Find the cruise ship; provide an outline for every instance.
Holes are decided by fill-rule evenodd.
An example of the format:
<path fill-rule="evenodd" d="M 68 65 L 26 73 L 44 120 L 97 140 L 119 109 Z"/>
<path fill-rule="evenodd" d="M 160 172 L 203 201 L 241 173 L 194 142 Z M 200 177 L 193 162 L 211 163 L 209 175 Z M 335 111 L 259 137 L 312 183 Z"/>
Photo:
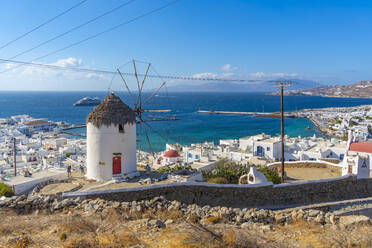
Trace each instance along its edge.
<path fill-rule="evenodd" d="M 100 99 L 96 97 L 92 98 L 88 97 L 85 97 L 81 99 L 80 100 L 73 104 L 73 106 L 93 106 L 97 105 L 101 103 L 101 100 Z"/>

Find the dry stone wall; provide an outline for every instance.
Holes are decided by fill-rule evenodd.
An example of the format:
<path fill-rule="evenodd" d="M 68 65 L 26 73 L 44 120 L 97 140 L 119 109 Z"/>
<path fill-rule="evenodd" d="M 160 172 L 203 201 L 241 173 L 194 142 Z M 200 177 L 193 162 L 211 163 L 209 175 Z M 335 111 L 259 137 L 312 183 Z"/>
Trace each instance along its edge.
<path fill-rule="evenodd" d="M 224 185 L 201 183 L 189 183 L 165 185 L 156 185 L 147 187 L 113 190 L 89 192 L 81 192 L 69 193 L 62 195 L 65 197 L 80 197 L 88 199 L 92 199 L 99 198 L 114 201 L 124 201 L 128 202 L 132 201 L 147 200 L 158 196 L 162 196 L 169 200 L 176 200 L 182 203 L 189 204 L 196 204 L 200 206 L 224 206 L 228 207 L 283 206 L 304 204 L 342 200 L 360 198 L 372 196 L 372 179 L 356 179 L 356 177 L 349 176 L 335 179 L 311 181 L 309 182 L 262 186 L 258 187 L 233 185 Z"/>

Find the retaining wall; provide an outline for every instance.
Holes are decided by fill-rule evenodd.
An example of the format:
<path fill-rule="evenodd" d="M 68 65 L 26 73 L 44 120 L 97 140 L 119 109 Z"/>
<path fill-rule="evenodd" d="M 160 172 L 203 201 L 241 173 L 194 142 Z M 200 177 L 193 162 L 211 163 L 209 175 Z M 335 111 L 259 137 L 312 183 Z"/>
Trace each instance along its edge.
<path fill-rule="evenodd" d="M 63 194 L 63 197 L 79 197 L 92 199 L 97 198 L 119 201 L 136 201 L 140 200 L 151 199 L 157 196 L 163 196 L 169 200 L 176 200 L 184 203 L 191 204 L 195 203 L 201 206 L 207 205 L 214 206 L 241 207 L 252 207 L 257 206 L 264 207 L 296 205 L 360 198 L 372 196 L 372 179 L 357 179 L 353 176 L 345 176 L 339 178 L 293 183 L 274 185 L 270 184 L 262 185 L 229 185 L 198 183 L 184 183 L 161 185 L 156 185 L 133 188 L 88 192 L 76 192 Z"/>

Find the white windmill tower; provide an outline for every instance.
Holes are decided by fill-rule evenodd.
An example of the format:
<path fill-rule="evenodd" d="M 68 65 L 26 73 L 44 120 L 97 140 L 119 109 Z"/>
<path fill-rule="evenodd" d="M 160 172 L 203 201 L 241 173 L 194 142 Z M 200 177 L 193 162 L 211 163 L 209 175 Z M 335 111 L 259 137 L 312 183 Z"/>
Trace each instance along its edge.
<path fill-rule="evenodd" d="M 86 123 L 87 125 L 87 171 L 86 178 L 101 181 L 106 181 L 118 178 L 135 176 L 136 172 L 136 113 L 128 106 L 115 94 L 112 93 L 88 115 Z"/>

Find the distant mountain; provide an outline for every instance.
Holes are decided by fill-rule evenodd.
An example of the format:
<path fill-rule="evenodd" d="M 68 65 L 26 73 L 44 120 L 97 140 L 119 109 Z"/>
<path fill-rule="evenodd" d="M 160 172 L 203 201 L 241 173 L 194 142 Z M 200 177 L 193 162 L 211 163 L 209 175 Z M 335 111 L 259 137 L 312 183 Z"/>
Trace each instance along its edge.
<path fill-rule="evenodd" d="M 175 92 L 266 92 L 266 93 L 279 91 L 278 90 L 274 82 L 261 81 L 263 82 L 248 82 L 244 83 L 222 82 L 216 82 L 206 83 L 198 85 L 194 84 L 187 84 L 171 85 L 167 87 L 168 91 Z M 294 90 L 301 90 L 310 89 L 316 87 L 323 85 L 322 84 L 309 80 L 291 79 L 292 84 L 290 88 Z M 285 80 L 284 78 L 279 80 Z"/>
<path fill-rule="evenodd" d="M 367 81 L 361 81 L 351 85 L 340 85 L 326 86 L 316 87 L 311 89 L 305 90 L 294 90 L 286 91 L 286 95 L 301 95 L 314 96 L 337 97 L 360 98 L 372 98 L 372 80 Z"/>

